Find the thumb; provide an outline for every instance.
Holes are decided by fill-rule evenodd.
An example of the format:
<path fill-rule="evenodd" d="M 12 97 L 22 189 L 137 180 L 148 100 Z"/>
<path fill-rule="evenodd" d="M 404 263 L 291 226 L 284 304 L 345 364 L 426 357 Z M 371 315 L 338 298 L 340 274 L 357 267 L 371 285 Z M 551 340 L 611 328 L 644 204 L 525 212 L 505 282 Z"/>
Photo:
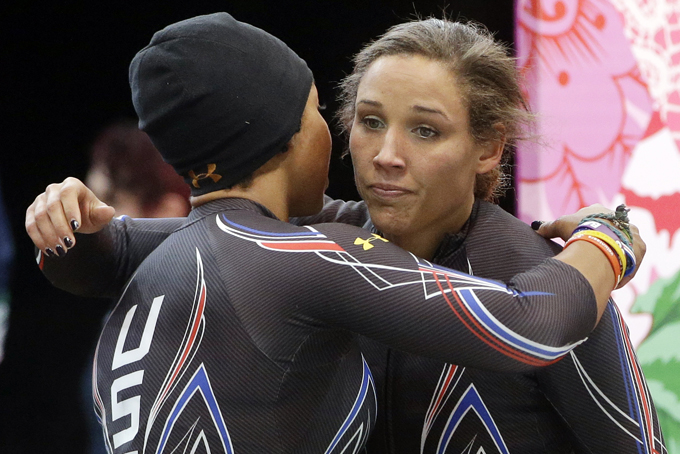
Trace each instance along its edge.
<path fill-rule="evenodd" d="M 545 238 L 550 239 L 554 238 L 559 237 L 566 241 L 571 235 L 571 231 L 563 231 L 564 229 L 559 227 L 563 225 L 556 221 L 533 221 L 531 224 L 532 229 L 533 229 L 540 235 Z"/>
<path fill-rule="evenodd" d="M 88 216 L 88 222 L 84 222 L 83 225 L 79 231 L 81 233 L 94 233 L 100 230 L 109 223 L 115 214 L 115 209 L 112 207 L 102 202 L 97 200 L 96 204 L 89 209 Z"/>
<path fill-rule="evenodd" d="M 92 223 L 96 225 L 99 224 L 108 224 L 111 220 L 115 214 L 115 209 L 112 207 L 102 202 L 98 202 L 100 203 L 91 210 L 90 216 Z"/>

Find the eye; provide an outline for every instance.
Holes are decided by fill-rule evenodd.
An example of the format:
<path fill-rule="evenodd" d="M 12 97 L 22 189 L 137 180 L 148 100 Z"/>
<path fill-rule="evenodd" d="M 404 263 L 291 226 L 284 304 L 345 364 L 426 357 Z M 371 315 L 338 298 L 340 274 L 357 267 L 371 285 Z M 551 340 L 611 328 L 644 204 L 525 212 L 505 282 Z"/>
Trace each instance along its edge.
<path fill-rule="evenodd" d="M 384 125 L 382 121 L 375 117 L 369 116 L 362 118 L 361 122 L 365 127 L 371 130 L 374 130 L 381 129 Z"/>
<path fill-rule="evenodd" d="M 412 130 L 418 137 L 422 138 L 427 139 L 435 137 L 439 135 L 438 131 L 430 127 L 424 126 L 420 126 Z"/>

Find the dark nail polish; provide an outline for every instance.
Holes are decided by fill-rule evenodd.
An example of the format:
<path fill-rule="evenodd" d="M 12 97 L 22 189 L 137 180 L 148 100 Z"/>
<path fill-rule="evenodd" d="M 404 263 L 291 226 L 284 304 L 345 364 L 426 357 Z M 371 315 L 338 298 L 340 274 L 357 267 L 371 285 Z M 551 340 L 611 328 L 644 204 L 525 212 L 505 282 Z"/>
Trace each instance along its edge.
<path fill-rule="evenodd" d="M 54 251 L 50 248 L 46 248 L 45 251 L 45 255 L 49 257 L 51 257 L 55 256 L 55 255 Z"/>
<path fill-rule="evenodd" d="M 75 231 L 80 227 L 79 223 L 75 220 L 72 220 L 70 223 L 71 226 L 73 231 Z"/>
<path fill-rule="evenodd" d="M 56 252 L 59 257 L 63 257 L 66 253 L 66 250 L 60 245 L 56 245 L 55 248 Z"/>
<path fill-rule="evenodd" d="M 73 241 L 68 237 L 64 237 L 64 239 L 63 240 L 67 248 L 69 249 L 73 247 Z"/>
<path fill-rule="evenodd" d="M 541 227 L 540 226 L 545 222 L 543 221 L 536 220 L 531 223 L 531 227 L 533 230 L 537 230 Z"/>

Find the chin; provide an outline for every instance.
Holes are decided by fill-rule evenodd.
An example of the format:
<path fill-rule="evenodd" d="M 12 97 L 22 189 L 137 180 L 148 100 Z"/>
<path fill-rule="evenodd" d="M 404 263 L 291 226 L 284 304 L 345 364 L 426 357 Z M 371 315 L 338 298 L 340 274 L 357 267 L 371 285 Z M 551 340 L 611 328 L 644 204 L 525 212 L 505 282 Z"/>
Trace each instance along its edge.
<path fill-rule="evenodd" d="M 384 235 L 400 235 L 405 231 L 409 224 L 403 219 L 401 219 L 393 213 L 387 212 L 387 210 L 377 210 L 378 212 L 376 216 L 372 216 L 374 212 L 371 213 L 371 220 L 378 231 L 379 231 Z"/>

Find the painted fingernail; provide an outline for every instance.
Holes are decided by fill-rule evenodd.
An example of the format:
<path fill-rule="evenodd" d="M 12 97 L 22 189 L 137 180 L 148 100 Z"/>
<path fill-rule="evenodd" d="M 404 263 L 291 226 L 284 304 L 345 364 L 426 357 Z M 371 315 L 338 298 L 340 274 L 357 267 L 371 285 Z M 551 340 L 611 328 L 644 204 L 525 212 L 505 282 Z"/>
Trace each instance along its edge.
<path fill-rule="evenodd" d="M 47 257 L 51 257 L 55 256 L 55 252 L 50 248 L 46 248 L 45 251 L 45 255 L 49 256 Z"/>
<path fill-rule="evenodd" d="M 80 227 L 79 223 L 75 220 L 72 220 L 70 223 L 71 226 L 73 231 L 75 231 Z"/>
<path fill-rule="evenodd" d="M 66 253 L 66 250 L 60 245 L 56 245 L 55 248 L 56 252 L 59 257 L 63 257 Z"/>
<path fill-rule="evenodd" d="M 73 241 L 68 237 L 64 237 L 64 239 L 63 240 L 67 248 L 69 249 L 73 247 Z"/>
<path fill-rule="evenodd" d="M 545 222 L 543 221 L 536 220 L 531 223 L 531 227 L 533 230 L 537 230 L 541 227 L 540 226 Z"/>

